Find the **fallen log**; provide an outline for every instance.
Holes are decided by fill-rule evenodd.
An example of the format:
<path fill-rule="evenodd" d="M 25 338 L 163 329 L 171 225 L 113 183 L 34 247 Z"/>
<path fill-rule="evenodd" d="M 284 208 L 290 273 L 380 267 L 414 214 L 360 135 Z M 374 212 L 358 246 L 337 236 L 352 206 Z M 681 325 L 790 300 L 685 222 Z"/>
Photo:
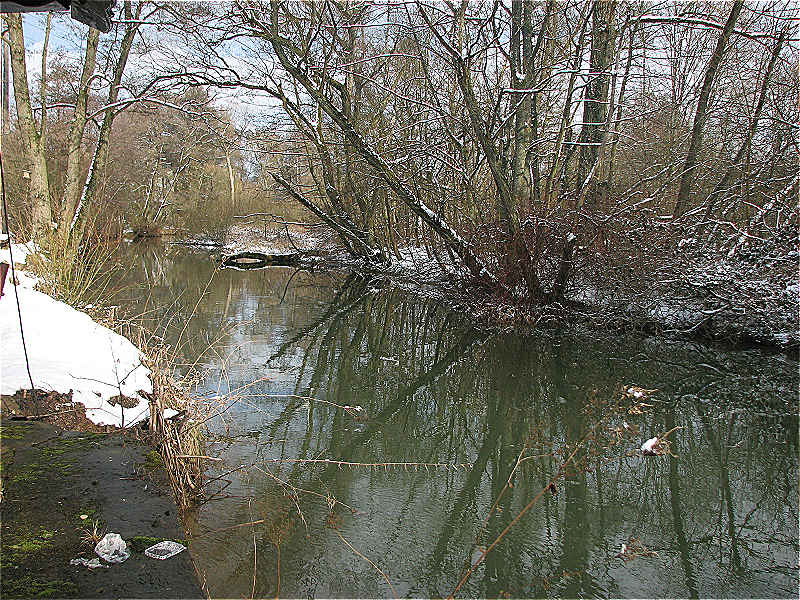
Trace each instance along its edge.
<path fill-rule="evenodd" d="M 269 266 L 296 266 L 305 257 L 321 255 L 318 251 L 312 251 L 269 253 L 253 252 L 249 251 L 228 255 L 223 255 L 222 260 L 223 266 L 244 269 L 257 269 Z"/>

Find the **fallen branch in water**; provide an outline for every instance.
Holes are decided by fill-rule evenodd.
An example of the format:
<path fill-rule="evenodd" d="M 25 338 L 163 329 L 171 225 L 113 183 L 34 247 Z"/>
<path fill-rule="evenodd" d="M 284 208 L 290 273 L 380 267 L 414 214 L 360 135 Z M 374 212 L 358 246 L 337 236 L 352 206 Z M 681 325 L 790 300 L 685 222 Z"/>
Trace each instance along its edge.
<path fill-rule="evenodd" d="M 329 504 L 333 503 L 334 507 L 337 504 L 342 506 L 350 510 L 352 514 L 356 514 L 358 511 L 349 505 L 329 496 L 310 490 L 297 487 L 279 478 L 268 469 L 263 469 L 255 465 L 256 469 L 274 480 L 281 485 L 290 488 L 297 496 L 299 491 L 300 492 L 304 493 L 325 499 Z M 301 516 L 305 524 L 305 519 L 303 518 L 301 512 Z"/>
<path fill-rule="evenodd" d="M 266 523 L 266 519 L 261 519 L 238 524 L 210 531 L 200 534 L 193 535 L 192 538 L 193 540 L 210 535 L 239 528 Z"/>
<path fill-rule="evenodd" d="M 358 556 L 366 561 L 377 571 L 381 574 L 389 586 L 394 597 L 396 600 L 398 598 L 397 594 L 386 573 L 382 570 L 371 560 L 360 552 L 346 540 L 340 532 L 335 528 L 332 529 L 344 543 Z"/>
<path fill-rule="evenodd" d="M 328 464 L 350 467 L 357 467 L 378 468 L 382 467 L 386 470 L 390 467 L 403 467 L 407 472 L 409 466 L 417 470 L 421 467 L 427 470 L 430 468 L 444 468 L 456 471 L 463 468 L 465 471 L 473 467 L 472 463 L 434 463 L 412 462 L 384 462 L 370 463 L 324 459 L 284 459 L 277 458 L 273 459 L 264 459 L 259 463 L 290 463 L 313 464 Z"/>
<path fill-rule="evenodd" d="M 213 457 L 205 455 L 176 455 L 175 458 L 180 459 L 205 459 L 215 461 L 222 461 L 223 459 L 217 457 Z"/>

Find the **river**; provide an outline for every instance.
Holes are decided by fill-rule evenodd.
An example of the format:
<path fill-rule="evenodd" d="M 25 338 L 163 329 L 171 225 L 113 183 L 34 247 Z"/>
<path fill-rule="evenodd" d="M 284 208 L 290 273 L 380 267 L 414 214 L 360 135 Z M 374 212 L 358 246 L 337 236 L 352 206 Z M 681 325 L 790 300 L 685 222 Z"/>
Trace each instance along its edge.
<path fill-rule="evenodd" d="M 223 461 L 210 463 L 207 501 L 186 515 L 192 556 L 213 597 L 440 597 L 454 591 L 466 571 L 502 533 L 502 537 L 455 595 L 474 597 L 796 597 L 798 586 L 798 363 L 785 355 L 761 349 L 734 350 L 654 337 L 573 331 L 542 331 L 531 336 L 475 330 L 468 318 L 428 298 L 354 275 L 309 272 L 277 267 L 253 271 L 219 270 L 206 253 L 135 245 L 126 253 L 122 315 L 139 315 L 149 327 L 163 331 L 184 366 L 197 363 L 205 373 L 197 391 L 222 412 L 210 422 L 207 452 Z M 678 427 L 669 436 L 671 453 L 646 458 L 638 449 L 644 440 Z M 555 487 L 545 489 L 560 471 Z"/>

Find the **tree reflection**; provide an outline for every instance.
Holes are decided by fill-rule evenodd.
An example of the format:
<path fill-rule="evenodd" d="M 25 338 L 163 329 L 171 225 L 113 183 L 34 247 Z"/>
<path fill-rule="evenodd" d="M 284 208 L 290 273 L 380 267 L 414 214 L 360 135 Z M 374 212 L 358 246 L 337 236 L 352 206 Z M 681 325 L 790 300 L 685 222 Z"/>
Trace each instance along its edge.
<path fill-rule="evenodd" d="M 271 464 L 275 474 L 291 485 L 334 497 L 360 511 L 356 516 L 341 510 L 341 534 L 385 570 L 401 595 L 430 597 L 447 595 L 466 568 L 558 471 L 563 459 L 548 455 L 576 445 L 599 421 L 591 405 L 613 404 L 623 386 L 633 384 L 658 391 L 644 415 L 621 415 L 641 432 L 602 456 L 580 455 L 580 469 L 567 469 L 555 495 L 548 492 L 488 556 L 461 592 L 466 596 L 619 596 L 782 595 L 797 587 L 797 364 L 757 351 L 730 351 L 631 336 L 544 332 L 529 337 L 476 331 L 466 318 L 439 304 L 363 278 L 272 269 L 259 272 L 217 272 L 203 261 L 170 254 L 137 258 L 143 265 L 138 276 L 151 287 L 142 301 L 173 320 L 186 319 L 188 337 L 211 336 L 233 323 L 228 340 L 234 360 L 225 366 L 210 359 L 209 390 L 224 380 L 231 389 L 268 374 L 269 380 L 251 389 L 257 395 L 234 407 L 225 423 L 225 458 L 233 465 L 270 458 L 343 460 L 364 463 L 437 463 L 469 466 L 449 469 L 343 468 L 335 464 Z M 329 509 L 323 499 L 301 494 L 298 501 L 309 528 L 295 526 L 281 544 L 282 594 L 332 596 L 345 588 L 350 596 L 386 595 L 390 592 L 374 569 L 347 549 L 325 524 Z M 198 508 L 194 534 L 248 521 L 249 504 L 268 513 L 286 504 L 288 490 L 253 470 L 235 474 L 229 497 Z M 252 583 L 252 531 L 247 528 L 201 538 L 191 547 L 201 568 L 226 572 L 211 594 L 249 594 Z M 263 529 L 258 531 L 258 594 L 275 593 L 274 550 Z M 625 456 L 645 439 L 676 426 L 684 427 L 672 436 L 675 457 Z M 617 556 L 620 544 L 634 537 L 658 553 L 626 562 Z M 342 406 L 362 406 L 368 418 L 360 423 L 338 406 L 296 398 L 275 399 L 275 393 L 312 397 Z M 538 457 L 513 468 L 525 447 Z M 183 347 L 187 363 L 203 344 Z"/>

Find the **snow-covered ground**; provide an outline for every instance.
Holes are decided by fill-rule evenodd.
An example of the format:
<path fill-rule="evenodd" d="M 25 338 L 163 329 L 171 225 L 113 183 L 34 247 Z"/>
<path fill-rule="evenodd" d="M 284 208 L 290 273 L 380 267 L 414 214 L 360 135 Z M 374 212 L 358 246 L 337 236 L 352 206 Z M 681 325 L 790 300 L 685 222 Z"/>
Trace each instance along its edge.
<path fill-rule="evenodd" d="M 334 260 L 342 265 L 364 271 L 395 278 L 399 281 L 406 281 L 424 285 L 437 285 L 445 283 L 459 277 L 467 277 L 467 272 L 457 264 L 453 262 L 445 252 L 441 250 L 438 261 L 424 246 L 399 246 L 396 254 L 390 250 L 386 250 L 390 262 L 386 264 L 371 263 L 364 259 L 355 259 L 343 252 L 333 256 Z"/>
<path fill-rule="evenodd" d="M 710 339 L 749 342 L 795 350 L 800 346 L 800 331 L 798 327 L 798 315 L 800 311 L 800 286 L 798 282 L 798 252 L 774 242 L 764 244 L 755 250 L 729 255 L 705 254 L 701 251 L 679 256 L 650 273 L 650 278 L 631 282 L 632 286 L 616 285 L 613 277 L 606 277 L 602 268 L 594 270 L 584 267 L 571 286 L 570 299 L 582 303 L 595 321 L 609 320 L 613 317 L 627 318 L 631 323 L 647 323 L 663 333 L 694 334 Z"/>
<path fill-rule="evenodd" d="M 224 256 L 230 256 L 245 252 L 251 252 L 274 256 L 301 254 L 309 252 L 329 252 L 334 249 L 331 242 L 332 234 L 327 228 L 312 228 L 293 225 L 283 226 L 270 223 L 266 230 L 257 224 L 238 224 L 231 227 L 225 237 L 222 252 Z"/>
<path fill-rule="evenodd" d="M 36 389 L 66 393 L 73 392 L 72 400 L 86 406 L 86 416 L 95 424 L 127 427 L 149 417 L 148 401 L 137 392 L 153 393 L 149 370 L 142 364 L 140 351 L 126 338 L 95 322 L 87 315 L 34 289 L 36 278 L 22 268 L 16 270 L 22 321 L 31 375 Z M 0 300 L 0 394 L 11 395 L 30 386 L 23 349 L 12 275 L 9 269 L 3 296 Z M 12 244 L 14 262 L 20 265 L 35 248 L 30 244 Z M 137 403 L 129 408 L 109 402 L 120 394 Z M 10 262 L 8 248 L 0 250 L 0 262 Z"/>

